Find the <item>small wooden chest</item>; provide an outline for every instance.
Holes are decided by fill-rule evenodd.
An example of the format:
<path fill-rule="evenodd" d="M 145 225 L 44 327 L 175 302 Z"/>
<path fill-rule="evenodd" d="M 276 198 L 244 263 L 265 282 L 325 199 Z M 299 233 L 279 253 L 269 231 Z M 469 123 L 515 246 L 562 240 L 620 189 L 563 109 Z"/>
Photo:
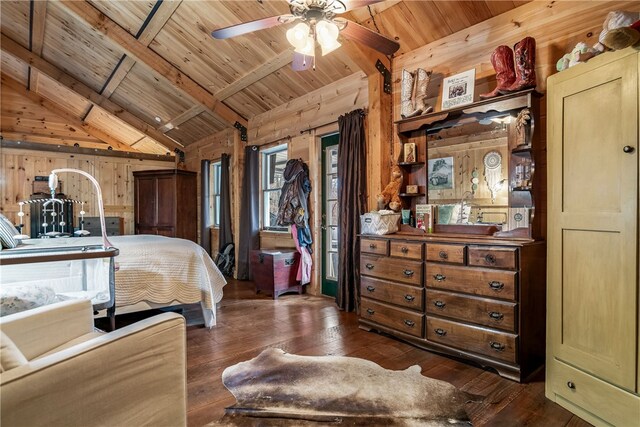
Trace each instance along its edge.
<path fill-rule="evenodd" d="M 273 300 L 283 293 L 296 291 L 301 294 L 303 288 L 296 279 L 300 257 L 300 254 L 296 251 L 255 250 L 251 252 L 251 263 L 253 278 L 256 288 L 256 292 L 265 291 L 270 292 L 273 296 Z"/>

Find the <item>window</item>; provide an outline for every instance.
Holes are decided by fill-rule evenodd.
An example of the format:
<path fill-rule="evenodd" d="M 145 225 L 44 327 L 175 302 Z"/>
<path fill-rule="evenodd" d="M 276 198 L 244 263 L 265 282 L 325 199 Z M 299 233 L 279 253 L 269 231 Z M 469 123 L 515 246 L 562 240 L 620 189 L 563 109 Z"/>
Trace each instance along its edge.
<path fill-rule="evenodd" d="M 211 176 L 210 195 L 210 207 L 209 212 L 211 216 L 210 218 L 210 222 L 214 227 L 218 228 L 220 225 L 220 190 L 221 168 L 221 162 L 220 161 L 211 163 L 210 178 Z"/>
<path fill-rule="evenodd" d="M 263 229 L 267 230 L 282 231 L 286 231 L 288 227 L 278 226 L 276 222 L 277 218 L 281 189 L 284 182 L 283 173 L 288 159 L 286 143 L 272 148 L 262 151 L 262 189 L 263 197 L 262 201 L 263 213 Z"/>

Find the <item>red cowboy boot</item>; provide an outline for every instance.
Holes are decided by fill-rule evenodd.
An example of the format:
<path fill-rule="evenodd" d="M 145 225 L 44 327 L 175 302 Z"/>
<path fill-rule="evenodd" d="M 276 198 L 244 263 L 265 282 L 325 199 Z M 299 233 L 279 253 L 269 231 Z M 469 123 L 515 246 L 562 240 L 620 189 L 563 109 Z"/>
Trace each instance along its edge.
<path fill-rule="evenodd" d="M 499 95 L 501 90 L 505 90 L 513 84 L 516 78 L 514 68 L 513 52 L 511 48 L 502 44 L 495 49 L 491 56 L 491 62 L 496 72 L 497 87 L 492 91 L 484 94 L 480 94 L 480 98 L 483 99 L 491 98 Z"/>
<path fill-rule="evenodd" d="M 514 46 L 516 79 L 514 83 L 506 89 L 499 92 L 501 93 L 509 93 L 536 87 L 535 60 L 535 39 L 531 37 L 526 37 Z"/>

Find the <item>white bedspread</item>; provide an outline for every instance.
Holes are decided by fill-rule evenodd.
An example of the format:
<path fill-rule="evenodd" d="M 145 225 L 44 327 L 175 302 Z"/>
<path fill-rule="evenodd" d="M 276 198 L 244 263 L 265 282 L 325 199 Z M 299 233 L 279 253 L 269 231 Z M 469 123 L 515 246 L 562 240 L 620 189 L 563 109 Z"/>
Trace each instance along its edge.
<path fill-rule="evenodd" d="M 119 268 L 116 272 L 116 308 L 144 302 L 159 304 L 167 304 L 175 301 L 186 304 L 200 302 L 203 308 L 211 313 L 205 313 L 205 323 L 209 326 L 215 325 L 215 304 L 221 300 L 226 281 L 210 257 L 202 247 L 188 240 L 151 235 L 109 236 L 110 242 L 121 251 L 115 260 Z M 100 237 L 84 237 L 80 238 L 33 239 L 23 241 L 25 246 L 37 245 L 39 248 L 49 246 L 78 246 L 102 243 Z"/>

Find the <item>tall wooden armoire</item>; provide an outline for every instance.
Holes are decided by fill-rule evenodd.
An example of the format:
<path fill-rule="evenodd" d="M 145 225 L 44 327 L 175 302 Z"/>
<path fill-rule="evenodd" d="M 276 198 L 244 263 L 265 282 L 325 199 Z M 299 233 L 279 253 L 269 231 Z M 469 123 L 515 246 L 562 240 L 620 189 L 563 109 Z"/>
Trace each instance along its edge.
<path fill-rule="evenodd" d="M 134 193 L 135 201 L 134 205 L 135 213 L 135 234 L 152 234 L 187 239 L 196 242 L 197 238 L 197 173 L 183 170 L 153 170 L 133 172 L 135 182 Z"/>
<path fill-rule="evenodd" d="M 548 206 L 547 345 L 546 396 L 594 425 L 638 426 L 640 422 L 640 360 L 639 356 L 640 318 L 638 225 L 639 185 L 638 162 L 640 56 L 637 50 L 630 48 L 605 54 L 548 78 Z"/>

